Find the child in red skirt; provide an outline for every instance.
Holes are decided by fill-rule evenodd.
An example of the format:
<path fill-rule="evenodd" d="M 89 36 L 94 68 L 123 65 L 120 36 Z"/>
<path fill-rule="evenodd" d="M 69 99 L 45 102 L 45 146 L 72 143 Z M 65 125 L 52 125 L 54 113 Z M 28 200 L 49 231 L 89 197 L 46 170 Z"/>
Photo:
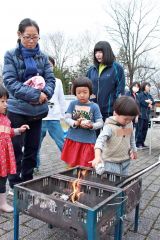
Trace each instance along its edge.
<path fill-rule="evenodd" d="M 11 139 L 14 135 L 20 135 L 21 133 L 26 131 L 26 129 L 30 129 L 28 125 L 23 125 L 19 128 L 14 129 L 9 125 L 11 125 L 10 121 L 6 115 L 5 116 L 6 111 L 8 94 L 7 90 L 1 85 L 0 86 L 0 210 L 4 211 L 5 212 L 13 212 L 13 207 L 7 204 L 6 197 L 6 183 L 8 174 L 15 174 L 16 172 L 16 164 L 15 159 L 14 152 Z"/>
<path fill-rule="evenodd" d="M 64 161 L 71 167 L 77 166 L 81 166 L 92 167 L 90 161 L 94 159 L 94 146 L 96 139 L 96 130 L 102 128 L 103 124 L 102 116 L 99 107 L 96 103 L 88 101 L 92 92 L 92 82 L 86 77 L 81 77 L 75 80 L 74 80 L 72 88 L 73 93 L 77 98 L 77 100 L 72 101 L 69 106 L 66 113 L 65 121 L 70 127 L 68 131 L 66 139 L 63 148 L 61 158 Z"/>

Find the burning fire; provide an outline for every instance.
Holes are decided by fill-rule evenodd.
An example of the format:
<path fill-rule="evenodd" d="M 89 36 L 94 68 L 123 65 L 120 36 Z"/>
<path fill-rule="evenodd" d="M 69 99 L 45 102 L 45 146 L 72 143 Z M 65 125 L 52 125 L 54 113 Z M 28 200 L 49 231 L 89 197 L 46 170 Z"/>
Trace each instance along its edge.
<path fill-rule="evenodd" d="M 78 173 L 78 177 L 74 182 L 73 180 L 72 187 L 73 191 L 70 195 L 70 199 L 72 203 L 74 203 L 79 200 L 80 196 L 83 192 L 80 191 L 81 187 L 80 183 L 79 183 L 81 178 L 82 179 L 83 179 L 87 172 L 87 170 L 80 170 Z"/>
<path fill-rule="evenodd" d="M 79 170 L 78 175 L 78 179 L 82 179 L 86 176 L 87 172 L 87 170 L 85 169 L 83 170 Z"/>
<path fill-rule="evenodd" d="M 70 198 L 71 202 L 76 203 L 74 202 L 78 201 L 80 196 L 83 192 L 80 192 L 80 188 L 79 179 L 76 179 L 72 184 L 73 191 Z"/>

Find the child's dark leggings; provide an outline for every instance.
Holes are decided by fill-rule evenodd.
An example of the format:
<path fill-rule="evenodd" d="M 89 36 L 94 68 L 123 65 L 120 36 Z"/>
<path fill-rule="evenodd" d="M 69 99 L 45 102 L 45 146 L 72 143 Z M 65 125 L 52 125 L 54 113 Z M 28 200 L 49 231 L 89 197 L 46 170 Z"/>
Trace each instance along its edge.
<path fill-rule="evenodd" d="M 139 118 L 138 121 L 136 128 L 135 139 L 136 137 L 136 144 L 137 148 L 139 146 L 143 146 L 145 141 L 148 129 L 148 119 L 143 119 Z"/>
<path fill-rule="evenodd" d="M 3 193 L 7 192 L 6 191 L 6 188 L 7 176 L 5 177 L 0 177 L 0 194 Z"/>

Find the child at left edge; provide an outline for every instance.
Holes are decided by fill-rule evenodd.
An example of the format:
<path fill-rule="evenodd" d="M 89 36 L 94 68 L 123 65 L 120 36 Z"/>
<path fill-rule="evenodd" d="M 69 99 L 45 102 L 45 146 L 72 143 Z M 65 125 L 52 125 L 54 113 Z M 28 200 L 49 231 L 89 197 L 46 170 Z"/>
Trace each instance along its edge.
<path fill-rule="evenodd" d="M 94 158 L 94 147 L 96 139 L 96 129 L 102 128 L 103 124 L 102 116 L 98 105 L 94 102 L 90 102 L 89 98 L 92 93 L 92 82 L 86 77 L 79 77 L 73 81 L 72 90 L 73 94 L 77 97 L 77 100 L 73 100 L 70 104 L 66 112 L 65 117 L 65 122 L 70 126 L 66 137 L 62 151 L 61 159 L 67 163 L 69 167 L 82 166 L 87 167 L 91 167 L 90 161 Z"/>
<path fill-rule="evenodd" d="M 11 123 L 7 116 L 4 114 L 6 114 L 8 94 L 7 90 L 1 85 L 0 86 L 0 210 L 4 211 L 5 212 L 13 212 L 13 207 L 8 204 L 6 198 L 6 188 L 7 176 L 10 174 L 15 174 L 16 172 L 16 163 L 11 139 L 14 135 L 18 135 L 26 131 L 30 127 L 27 125 L 23 125 L 20 127 L 15 129 L 11 128 Z"/>

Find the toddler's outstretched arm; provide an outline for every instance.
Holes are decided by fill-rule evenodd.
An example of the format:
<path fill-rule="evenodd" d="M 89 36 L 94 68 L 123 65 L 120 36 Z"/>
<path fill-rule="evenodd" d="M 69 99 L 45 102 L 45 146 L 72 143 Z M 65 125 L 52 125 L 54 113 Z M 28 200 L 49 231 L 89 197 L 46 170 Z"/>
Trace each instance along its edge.
<path fill-rule="evenodd" d="M 25 124 L 24 126 L 23 124 L 20 128 L 16 129 L 21 133 L 25 132 L 27 129 L 30 129 L 29 125 Z"/>
<path fill-rule="evenodd" d="M 25 124 L 25 125 L 20 126 L 22 127 L 16 128 L 12 128 L 11 131 L 11 137 L 13 137 L 17 135 L 19 135 L 24 132 L 28 129 L 30 129 L 29 125 Z"/>
<path fill-rule="evenodd" d="M 102 162 L 102 153 L 101 149 L 97 148 L 95 150 L 95 157 L 92 161 L 88 162 L 92 164 L 92 167 L 94 167 L 100 162 Z"/>
<path fill-rule="evenodd" d="M 25 124 L 26 125 L 22 125 L 19 129 L 19 132 L 22 133 L 26 131 L 28 129 L 30 129 L 29 125 Z"/>

